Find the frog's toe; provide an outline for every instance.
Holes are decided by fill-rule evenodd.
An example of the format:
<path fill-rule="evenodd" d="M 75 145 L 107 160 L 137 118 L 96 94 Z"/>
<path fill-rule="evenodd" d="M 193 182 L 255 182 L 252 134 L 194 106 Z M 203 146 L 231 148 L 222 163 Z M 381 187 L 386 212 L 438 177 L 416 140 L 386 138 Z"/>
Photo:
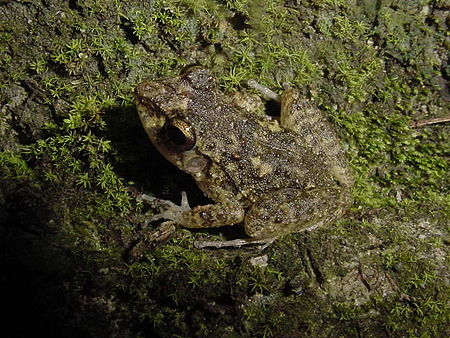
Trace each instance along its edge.
<path fill-rule="evenodd" d="M 147 202 L 151 207 L 160 209 L 164 209 L 169 208 L 173 206 L 176 206 L 176 204 L 169 200 L 160 199 L 146 194 L 141 194 L 135 199 L 139 202 Z"/>
<path fill-rule="evenodd" d="M 161 212 L 154 215 L 147 221 L 150 222 L 156 221 L 162 219 L 170 220 L 174 221 L 178 223 L 181 219 L 183 214 L 191 209 L 188 202 L 186 192 L 183 191 L 182 194 L 181 205 L 178 205 L 171 201 L 167 200 L 160 199 L 150 196 L 143 194 L 138 197 L 138 201 L 145 201 L 149 203 L 152 207 L 160 210 Z"/>

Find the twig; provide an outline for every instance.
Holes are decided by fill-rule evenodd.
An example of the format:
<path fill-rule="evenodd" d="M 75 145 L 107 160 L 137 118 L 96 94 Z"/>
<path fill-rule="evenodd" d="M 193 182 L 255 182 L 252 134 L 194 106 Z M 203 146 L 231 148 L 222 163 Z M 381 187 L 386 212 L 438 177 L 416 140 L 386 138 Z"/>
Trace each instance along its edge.
<path fill-rule="evenodd" d="M 411 122 L 410 127 L 415 128 L 416 128 L 428 125 L 441 123 L 450 122 L 450 116 L 446 116 L 444 117 L 436 118 L 421 120 Z"/>
<path fill-rule="evenodd" d="M 243 246 L 259 246 L 261 250 L 267 247 L 267 246 L 275 241 L 275 238 L 270 238 L 266 239 L 261 239 L 257 240 L 251 239 L 238 239 L 226 241 L 204 241 L 198 240 L 194 242 L 194 246 L 198 249 L 211 248 L 219 249 L 224 248 L 239 248 Z"/>

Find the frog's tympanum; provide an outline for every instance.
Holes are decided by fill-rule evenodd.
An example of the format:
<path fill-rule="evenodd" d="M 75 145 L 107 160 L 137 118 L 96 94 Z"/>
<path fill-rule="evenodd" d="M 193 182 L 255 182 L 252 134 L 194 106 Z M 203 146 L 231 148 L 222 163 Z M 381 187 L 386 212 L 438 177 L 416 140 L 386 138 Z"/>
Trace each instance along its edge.
<path fill-rule="evenodd" d="M 273 238 L 291 232 L 314 228 L 331 222 L 341 215 L 350 202 L 349 190 L 353 183 L 352 176 L 338 137 L 323 113 L 315 107 L 312 101 L 302 96 L 295 89 L 286 89 L 280 98 L 281 114 L 279 121 L 260 113 L 263 102 L 253 95 L 240 92 L 231 97 L 218 91 L 213 75 L 207 68 L 193 67 L 179 77 L 139 83 L 135 92 L 138 112 L 144 128 L 154 145 L 165 158 L 193 177 L 201 190 L 216 203 L 190 208 L 185 200 L 180 207 L 170 202 L 166 204 L 166 209 L 157 217 L 171 220 L 187 228 L 204 228 L 243 224 L 247 235 L 254 239 Z"/>

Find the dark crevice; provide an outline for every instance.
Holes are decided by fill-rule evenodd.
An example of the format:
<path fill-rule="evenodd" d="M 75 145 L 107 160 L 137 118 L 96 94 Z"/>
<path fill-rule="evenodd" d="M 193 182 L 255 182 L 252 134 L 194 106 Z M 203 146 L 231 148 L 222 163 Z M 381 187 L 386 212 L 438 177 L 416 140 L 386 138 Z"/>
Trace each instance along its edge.
<path fill-rule="evenodd" d="M 270 116 L 280 116 L 281 114 L 281 103 L 275 100 L 269 100 L 265 102 L 265 106 L 266 114 Z"/>
<path fill-rule="evenodd" d="M 77 0 L 69 0 L 69 8 L 73 10 L 81 13 L 83 10 L 83 8 L 79 5 Z"/>
<path fill-rule="evenodd" d="M 97 57 L 96 55 L 97 63 L 97 68 L 98 70 L 102 76 L 102 77 L 107 78 L 109 77 L 107 72 L 106 70 L 106 66 L 102 57 L 98 55 Z"/>
<path fill-rule="evenodd" d="M 122 16 L 121 15 L 120 22 L 120 27 L 124 32 L 127 39 L 134 45 L 139 43 L 139 39 L 138 38 L 134 33 L 132 27 L 133 27 L 133 23 Z"/>
<path fill-rule="evenodd" d="M 310 249 L 307 247 L 306 251 L 311 267 L 316 279 L 320 285 L 324 283 L 324 279 L 323 275 L 320 270 L 317 263 L 316 262 Z"/>
<path fill-rule="evenodd" d="M 57 76 L 64 78 L 68 77 L 67 76 L 67 72 L 66 69 L 63 64 L 61 64 L 52 60 L 53 59 L 49 59 L 45 61 L 47 61 L 47 64 L 50 70 L 54 72 Z"/>
<path fill-rule="evenodd" d="M 232 26 L 235 30 L 244 30 L 250 28 L 251 26 L 245 22 L 248 20 L 248 17 L 240 13 L 236 13 L 233 17 L 229 19 L 229 21 Z"/>

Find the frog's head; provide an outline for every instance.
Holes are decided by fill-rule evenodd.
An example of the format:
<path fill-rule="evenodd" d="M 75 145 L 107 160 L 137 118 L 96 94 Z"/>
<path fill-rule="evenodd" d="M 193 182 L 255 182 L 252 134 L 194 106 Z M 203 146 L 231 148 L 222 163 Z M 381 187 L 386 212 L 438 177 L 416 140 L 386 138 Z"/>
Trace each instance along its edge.
<path fill-rule="evenodd" d="M 153 144 L 164 157 L 184 171 L 194 176 L 195 180 L 201 180 L 211 161 L 198 150 L 196 130 L 195 126 L 196 120 L 193 116 L 193 105 L 198 107 L 198 101 L 207 102 L 216 85 L 213 75 L 208 69 L 200 67 L 192 67 L 184 72 L 181 76 L 169 79 L 146 81 L 139 84 L 135 90 L 137 110 L 144 128 Z"/>

